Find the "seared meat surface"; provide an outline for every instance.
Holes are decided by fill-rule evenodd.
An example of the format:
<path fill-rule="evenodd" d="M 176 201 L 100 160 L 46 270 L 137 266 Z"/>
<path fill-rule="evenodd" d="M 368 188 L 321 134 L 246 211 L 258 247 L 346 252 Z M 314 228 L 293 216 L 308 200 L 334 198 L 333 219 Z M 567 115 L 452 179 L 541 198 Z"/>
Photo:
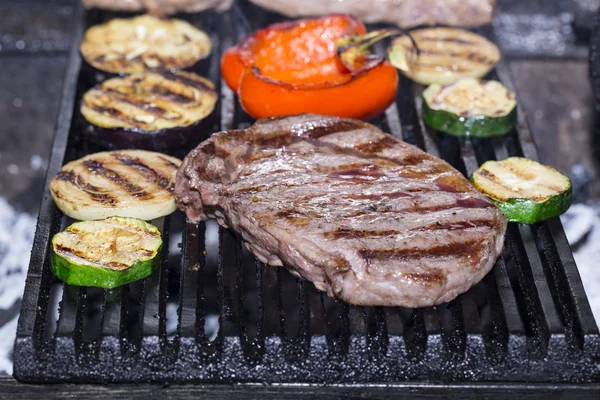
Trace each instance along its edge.
<path fill-rule="evenodd" d="M 156 15 L 169 15 L 181 12 L 190 13 L 199 12 L 208 9 L 214 8 L 220 10 L 224 10 L 230 7 L 232 0 L 82 0 L 86 7 L 112 10 L 119 11 L 126 11 L 133 12 L 146 11 L 151 14 Z"/>
<path fill-rule="evenodd" d="M 495 6 L 496 0 L 301 0 L 250 0 L 255 4 L 271 9 L 288 16 L 292 17 L 326 15 L 334 13 L 346 13 L 354 15 L 366 22 L 386 22 L 393 23 L 405 28 L 423 25 L 438 25 L 471 27 L 483 25 L 491 22 Z"/>
<path fill-rule="evenodd" d="M 429 306 L 449 301 L 475 284 L 491 269 L 502 247 L 507 222 L 500 211 L 471 185 L 461 174 L 445 162 L 391 136 L 369 124 L 356 120 L 316 115 L 301 115 L 289 117 L 259 120 L 251 128 L 217 133 L 201 144 L 186 157 L 177 174 L 175 192 L 177 204 L 193 222 L 215 217 L 221 225 L 238 232 L 250 250 L 265 263 L 286 267 L 293 273 L 313 282 L 318 289 L 352 304 L 416 307 Z"/>

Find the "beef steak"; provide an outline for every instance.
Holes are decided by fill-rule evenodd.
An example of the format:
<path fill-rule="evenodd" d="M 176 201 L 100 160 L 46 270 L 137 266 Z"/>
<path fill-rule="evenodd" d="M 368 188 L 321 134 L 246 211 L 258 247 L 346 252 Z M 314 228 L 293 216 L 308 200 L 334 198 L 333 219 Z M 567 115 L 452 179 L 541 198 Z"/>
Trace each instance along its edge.
<path fill-rule="evenodd" d="M 284 266 L 296 275 L 313 282 L 318 289 L 352 304 L 416 307 L 429 306 L 449 301 L 475 284 L 491 269 L 503 245 L 506 221 L 500 211 L 471 185 L 461 174 L 445 162 L 393 137 L 362 121 L 315 115 L 295 116 L 260 120 L 248 129 L 216 133 L 187 155 L 177 174 L 175 193 L 178 205 L 193 222 L 215 217 L 222 226 L 238 231 L 248 248 L 261 260 L 271 265 Z"/>

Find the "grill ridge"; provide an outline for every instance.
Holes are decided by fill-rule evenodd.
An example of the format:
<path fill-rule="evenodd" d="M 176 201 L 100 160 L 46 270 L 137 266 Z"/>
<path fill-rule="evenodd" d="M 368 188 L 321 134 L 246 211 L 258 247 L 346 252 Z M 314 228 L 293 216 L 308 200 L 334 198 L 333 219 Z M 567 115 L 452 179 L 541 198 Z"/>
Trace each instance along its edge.
<path fill-rule="evenodd" d="M 153 222 L 161 229 L 164 245 L 161 265 L 148 279 L 113 290 L 84 289 L 64 285 L 56 330 L 51 333 L 48 321 L 56 310 L 48 306 L 52 287 L 57 284 L 49 269 L 49 238 L 69 222 L 55 207 L 47 192 L 42 201 L 15 346 L 15 374 L 19 380 L 34 382 L 96 382 L 315 383 L 368 385 L 407 382 L 530 382 L 599 382 L 600 338 L 558 218 L 533 227 L 509 224 L 504 251 L 490 274 L 468 292 L 448 304 L 422 309 L 350 306 L 317 291 L 311 283 L 299 280 L 282 268 L 263 265 L 243 248 L 238 235 L 218 227 L 218 246 L 211 242 L 214 222 L 192 224 L 180 213 Z M 522 109 L 517 128 L 506 137 L 487 140 L 457 138 L 433 132 L 420 119 L 422 87 L 401 78 L 396 103 L 386 110 L 385 116 L 373 121 L 391 134 L 447 160 L 464 174 L 471 174 L 483 161 L 517 155 L 538 158 Z M 220 54 L 243 36 L 279 17 L 243 2 L 222 15 L 210 12 L 185 18 L 209 32 L 215 52 L 196 71 L 212 80 L 221 94 L 221 104 L 208 119 L 213 130 L 247 127 L 253 120 L 240 108 L 231 90 L 220 81 L 219 67 Z M 64 162 L 101 150 L 80 135 L 85 126 L 76 107 L 83 92 L 93 84 L 93 77 L 81 68 L 77 45 L 85 27 L 120 14 L 91 11 L 79 11 L 76 38 L 69 62 L 46 184 Z M 501 62 L 488 78 L 499 79 L 513 91 L 507 66 Z M 175 332 L 168 331 L 167 308 L 176 302 L 177 324 Z M 169 250 L 169 243 L 181 234 L 181 255 Z M 173 150 L 174 156 L 184 156 L 189 149 Z"/>

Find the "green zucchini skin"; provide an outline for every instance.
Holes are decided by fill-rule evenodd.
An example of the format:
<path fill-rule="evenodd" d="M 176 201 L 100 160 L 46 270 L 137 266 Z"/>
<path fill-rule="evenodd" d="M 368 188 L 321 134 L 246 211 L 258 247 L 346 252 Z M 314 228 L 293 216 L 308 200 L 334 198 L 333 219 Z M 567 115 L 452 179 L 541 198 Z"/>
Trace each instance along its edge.
<path fill-rule="evenodd" d="M 69 261 L 65 258 L 53 252 L 51 260 L 51 270 L 56 277 L 68 284 L 76 286 L 97 287 L 107 289 L 115 288 L 150 276 L 155 269 L 159 266 L 162 259 L 161 254 L 162 244 L 157 252 L 156 256 L 150 259 L 137 262 L 125 270 L 119 271 L 101 267 L 85 265 L 80 265 Z"/>
<path fill-rule="evenodd" d="M 554 217 L 558 216 L 567 211 L 571 204 L 572 194 L 572 188 L 570 185 L 567 191 L 551 197 L 542 202 L 537 202 L 527 199 L 512 199 L 505 201 L 501 201 L 489 196 L 487 196 L 502 212 L 509 222 L 515 222 L 531 224 L 539 223 Z M 477 186 L 474 180 L 474 176 L 471 176 L 471 181 L 476 188 Z"/>
<path fill-rule="evenodd" d="M 506 116 L 496 117 L 480 116 L 462 117 L 444 110 L 435 110 L 430 108 L 425 100 L 423 100 L 422 111 L 422 118 L 427 125 L 434 129 L 454 136 L 463 137 L 476 137 L 485 138 L 504 135 L 510 132 L 515 125 L 517 120 L 516 107 Z"/>

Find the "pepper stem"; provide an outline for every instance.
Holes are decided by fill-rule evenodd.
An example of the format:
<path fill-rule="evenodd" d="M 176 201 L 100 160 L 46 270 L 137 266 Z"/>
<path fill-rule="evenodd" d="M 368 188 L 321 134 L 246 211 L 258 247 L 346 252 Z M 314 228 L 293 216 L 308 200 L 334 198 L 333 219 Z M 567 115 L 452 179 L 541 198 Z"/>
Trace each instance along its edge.
<path fill-rule="evenodd" d="M 376 43 L 391 37 L 408 36 L 413 45 L 413 49 L 418 56 L 420 51 L 414 39 L 409 32 L 402 29 L 382 29 L 369 32 L 363 35 L 355 35 L 343 37 L 336 42 L 338 56 L 346 68 L 351 71 L 355 71 L 364 65 L 364 60 L 371 59 L 375 56 L 371 52 L 371 47 Z"/>

